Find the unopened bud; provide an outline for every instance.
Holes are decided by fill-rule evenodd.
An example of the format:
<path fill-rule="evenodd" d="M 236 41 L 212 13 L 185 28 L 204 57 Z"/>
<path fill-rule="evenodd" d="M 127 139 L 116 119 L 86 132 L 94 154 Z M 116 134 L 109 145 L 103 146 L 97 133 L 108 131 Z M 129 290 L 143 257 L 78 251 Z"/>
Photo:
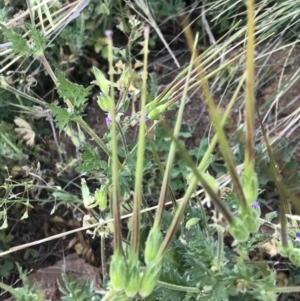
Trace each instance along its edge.
<path fill-rule="evenodd" d="M 243 190 L 246 200 L 249 205 L 253 204 L 257 199 L 258 197 L 258 190 L 259 188 L 257 175 L 254 171 L 251 175 L 247 176 L 244 175 L 242 178 L 242 186 Z"/>
<path fill-rule="evenodd" d="M 261 226 L 259 218 L 260 214 L 260 208 L 256 209 L 252 207 L 248 207 L 246 208 L 241 210 L 240 215 L 240 217 L 246 228 L 249 232 L 253 233 L 257 233 L 257 230 L 258 232 L 260 226 Z"/>
<path fill-rule="evenodd" d="M 114 254 L 111 259 L 110 268 L 110 276 L 111 284 L 113 288 L 116 292 L 119 292 L 125 289 L 126 284 L 127 280 L 127 265 L 126 260 L 124 257 L 117 254 Z"/>
<path fill-rule="evenodd" d="M 148 118 L 152 120 L 154 120 L 159 119 L 166 110 L 167 109 L 167 105 L 163 104 L 165 105 L 161 105 L 155 108 L 151 111 L 148 114 Z"/>
<path fill-rule="evenodd" d="M 149 266 L 148 265 L 142 277 L 140 285 L 139 294 L 140 297 L 145 298 L 150 295 L 153 291 L 156 285 L 160 275 L 161 269 L 161 265 L 160 263 L 158 264 L 154 263 Z"/>
<path fill-rule="evenodd" d="M 193 218 L 189 219 L 186 223 L 185 228 L 188 229 L 189 229 L 193 226 L 197 224 L 200 220 L 200 218 Z"/>
<path fill-rule="evenodd" d="M 95 67 L 93 67 L 93 71 L 96 78 L 96 81 L 91 82 L 94 83 L 98 85 L 103 93 L 106 94 L 110 93 L 109 92 L 109 83 L 102 72 L 97 68 Z"/>
<path fill-rule="evenodd" d="M 81 189 L 83 201 L 85 208 L 91 208 L 93 203 L 94 203 L 94 199 L 90 194 L 89 188 L 87 187 L 86 182 L 84 178 L 82 178 L 81 181 Z"/>
<path fill-rule="evenodd" d="M 241 219 L 237 218 L 235 218 L 233 222 L 228 226 L 228 230 L 231 235 L 232 235 L 234 239 L 240 242 L 243 242 L 248 240 L 249 236 L 249 232 Z"/>
<path fill-rule="evenodd" d="M 104 93 L 101 93 L 99 97 L 98 95 L 98 99 L 97 102 L 100 107 L 103 111 L 109 112 L 111 107 L 112 102 L 111 97 Z"/>
<path fill-rule="evenodd" d="M 157 255 L 159 249 L 161 245 L 163 238 L 162 233 L 161 233 L 159 228 L 155 227 L 157 228 L 152 228 L 149 233 L 148 236 L 145 247 L 145 255 L 144 253 L 145 263 L 148 265 L 153 262 Z"/>
<path fill-rule="evenodd" d="M 117 86 L 119 90 L 123 90 L 127 89 L 128 85 L 129 87 L 130 81 L 130 76 L 131 78 L 129 71 L 129 70 L 124 64 L 122 74 L 117 82 Z"/>
<path fill-rule="evenodd" d="M 73 135 L 72 134 L 71 139 L 72 143 L 74 144 L 76 148 L 79 148 L 80 146 L 80 142 L 77 136 Z"/>
<path fill-rule="evenodd" d="M 106 188 L 103 184 L 100 189 L 98 187 L 96 190 L 94 194 L 94 196 L 101 212 L 105 211 L 107 207 L 107 195 Z"/>
<path fill-rule="evenodd" d="M 135 263 L 130 266 L 129 262 L 128 264 L 129 268 L 128 269 L 128 278 L 127 283 L 125 288 L 125 292 L 128 297 L 134 297 L 138 292 L 140 284 L 140 268 L 139 263 Z"/>

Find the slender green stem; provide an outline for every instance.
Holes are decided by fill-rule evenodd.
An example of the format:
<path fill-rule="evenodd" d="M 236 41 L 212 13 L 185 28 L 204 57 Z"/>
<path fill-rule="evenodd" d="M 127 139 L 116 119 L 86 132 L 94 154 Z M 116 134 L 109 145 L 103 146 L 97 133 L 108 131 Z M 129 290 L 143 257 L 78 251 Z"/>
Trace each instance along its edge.
<path fill-rule="evenodd" d="M 71 120 L 77 123 L 91 136 L 104 152 L 109 156 L 111 156 L 111 152 L 110 151 L 106 145 L 101 139 L 81 117 L 75 117 Z"/>
<path fill-rule="evenodd" d="M 55 85 L 57 85 L 57 78 L 50 65 L 48 61 L 44 55 L 44 52 L 43 55 L 37 56 L 37 59 L 41 62 L 52 79 Z"/>
<path fill-rule="evenodd" d="M 186 191 L 182 201 L 175 215 L 174 220 L 168 230 L 167 235 L 164 240 L 164 249 L 160 249 L 165 253 L 170 244 L 178 226 L 185 209 L 199 181 L 196 175 L 194 174 L 188 187 Z M 215 134 L 207 150 L 198 167 L 198 171 L 205 171 L 210 155 L 213 151 L 218 139 L 217 134 Z M 223 127 L 228 117 L 232 107 L 233 106 L 245 79 L 245 73 L 240 81 L 238 86 L 225 112 L 221 121 L 221 124 Z"/>
<path fill-rule="evenodd" d="M 22 155 L 22 151 L 11 142 L 2 132 L 1 135 L 1 136 L 9 146 L 13 149 L 16 154 L 21 155 Z"/>
<path fill-rule="evenodd" d="M 224 240 L 223 229 L 222 229 L 218 227 L 217 234 L 218 232 L 218 239 L 217 252 L 217 256 L 216 263 L 217 271 L 220 272 L 222 268 L 222 259 L 224 247 Z"/>
<path fill-rule="evenodd" d="M 147 78 L 148 56 L 148 45 L 150 28 L 146 25 L 144 32 L 145 43 L 144 44 L 144 67 L 142 75 L 142 84 L 141 107 L 141 112 L 139 129 L 138 146 L 138 150 L 136 170 L 135 187 L 134 200 L 133 215 L 132 228 L 133 230 L 131 242 L 131 251 L 130 256 L 134 263 L 135 264 L 138 259 L 139 251 L 140 229 L 140 213 L 141 207 L 143 174 L 144 158 L 145 146 L 146 118 L 145 114 L 146 100 Z"/>
<path fill-rule="evenodd" d="M 286 287 L 273 287 L 268 289 L 268 291 L 274 292 L 277 293 L 291 293 L 300 292 L 300 286 L 288 286 Z"/>
<path fill-rule="evenodd" d="M 125 156 L 126 158 L 128 154 L 128 150 L 125 137 L 121 126 L 120 125 L 118 121 L 117 124 L 117 125 L 119 133 L 123 146 L 125 152 Z"/>
<path fill-rule="evenodd" d="M 201 62 L 196 62 L 198 79 L 201 83 L 207 104 L 209 113 L 213 123 L 213 125 L 218 136 L 221 151 L 223 155 L 226 166 L 231 177 L 233 186 L 236 193 L 238 199 L 242 207 L 246 208 L 248 205 L 246 201 L 245 197 L 235 166 L 232 154 L 224 131 L 220 122 L 220 117 L 218 113 L 217 109 L 209 88 L 208 82 L 203 72 Z M 185 33 L 189 46 L 192 47 L 193 43 L 193 36 L 190 27 L 185 23 Z M 194 52 L 198 53 L 197 48 Z"/>
<path fill-rule="evenodd" d="M 254 39 L 255 28 L 254 23 L 254 0 L 247 0 L 247 17 L 248 21 L 247 28 L 248 31 L 247 44 L 246 71 L 247 69 L 246 86 L 246 90 L 245 113 L 246 131 L 245 136 L 245 169 L 244 173 L 246 178 L 252 176 L 254 172 L 254 115 L 255 111 L 254 88 L 254 50 L 255 46 Z"/>
<path fill-rule="evenodd" d="M 110 114 L 112 119 L 111 132 L 112 168 L 112 199 L 114 223 L 114 253 L 118 256 L 122 256 L 122 239 L 120 218 L 119 189 L 119 167 L 118 152 L 117 129 L 117 122 L 116 118 L 115 103 L 114 90 L 112 87 L 111 92 L 111 97 L 112 101 L 111 106 L 111 110 Z M 111 30 L 106 32 L 108 47 L 108 56 L 110 76 L 110 80 L 113 84 L 114 81 L 113 74 L 113 49 L 112 34 Z"/>
<path fill-rule="evenodd" d="M 107 272 L 106 268 L 105 251 L 105 236 L 103 235 L 101 235 L 101 242 L 100 240 L 101 247 L 100 245 L 101 251 L 101 259 L 102 271 L 102 275 L 105 276 L 106 276 Z"/>
<path fill-rule="evenodd" d="M 181 156 L 185 162 L 192 170 L 195 176 L 192 178 L 191 182 L 177 211 L 176 212 L 174 217 L 163 242 L 158 253 L 158 258 L 162 258 L 166 252 L 173 238 L 184 212 L 189 199 L 188 200 L 186 196 L 194 191 L 194 189 L 192 190 L 197 184 L 199 181 L 202 186 L 211 198 L 218 210 L 222 213 L 224 217 L 231 225 L 234 221 L 232 216 L 219 197 L 201 175 L 198 169 L 195 167 L 193 162 L 188 155 L 184 148 L 177 139 L 172 136 L 172 131 L 166 125 L 165 128 L 170 136 L 171 136 L 176 143 L 176 145 L 179 151 Z"/>
<path fill-rule="evenodd" d="M 162 281 L 157 281 L 157 285 L 159 285 L 159 286 L 173 290 L 185 292 L 190 293 L 198 293 L 200 292 L 198 288 L 193 287 L 181 286 L 164 282 Z"/>
<path fill-rule="evenodd" d="M 164 174 L 162 186 L 160 194 L 157 212 L 154 223 L 153 228 L 159 228 L 161 224 L 164 210 L 164 205 L 166 200 L 170 178 L 172 168 L 175 156 L 176 149 L 176 145 L 174 141 L 172 141 L 170 149 L 167 163 L 166 168 Z M 186 79 L 184 90 L 181 100 L 179 108 L 173 135 L 175 136 L 173 137 L 178 139 L 181 126 L 185 104 L 185 102 L 188 90 L 189 83 L 193 65 L 192 63 L 195 58 L 195 50 L 192 53 L 191 61 L 189 65 L 188 73 Z M 198 36 L 197 34 L 193 48 L 195 49 L 198 40 Z"/>

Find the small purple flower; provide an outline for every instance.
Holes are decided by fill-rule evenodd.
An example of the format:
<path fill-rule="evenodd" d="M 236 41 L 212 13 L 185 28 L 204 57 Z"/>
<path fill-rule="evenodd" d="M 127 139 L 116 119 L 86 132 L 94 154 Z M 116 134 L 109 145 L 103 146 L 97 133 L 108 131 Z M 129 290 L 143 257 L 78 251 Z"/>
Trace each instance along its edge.
<path fill-rule="evenodd" d="M 295 239 L 296 241 L 300 241 L 300 232 L 297 232 L 296 235 Z"/>
<path fill-rule="evenodd" d="M 110 126 L 112 124 L 112 120 L 110 116 L 107 116 L 105 119 L 107 126 Z"/>
<path fill-rule="evenodd" d="M 257 201 L 253 203 L 252 206 L 254 209 L 258 209 L 260 206 L 258 201 Z"/>
<path fill-rule="evenodd" d="M 127 93 L 127 98 L 130 99 L 131 99 L 132 95 L 131 93 Z"/>

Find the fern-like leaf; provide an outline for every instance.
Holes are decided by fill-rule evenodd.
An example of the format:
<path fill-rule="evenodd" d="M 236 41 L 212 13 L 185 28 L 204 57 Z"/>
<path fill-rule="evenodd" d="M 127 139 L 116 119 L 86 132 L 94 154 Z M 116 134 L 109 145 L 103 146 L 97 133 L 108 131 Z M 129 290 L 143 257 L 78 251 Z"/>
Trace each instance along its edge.
<path fill-rule="evenodd" d="M 15 32 L 11 29 L 2 24 L 0 24 L 1 29 L 4 36 L 8 41 L 12 43 L 11 46 L 11 48 L 15 54 L 27 56 L 31 56 L 34 52 L 33 48 L 29 47 L 28 43 L 27 45 L 27 40 L 24 38 L 19 34 Z"/>
<path fill-rule="evenodd" d="M 65 296 L 61 297 L 63 301 L 96 301 L 101 300 L 100 296 L 96 294 L 93 288 L 93 284 L 88 281 L 89 280 L 82 281 L 84 282 L 80 281 L 79 280 L 75 281 L 70 277 L 67 274 L 64 268 L 62 270 L 62 276 L 65 286 L 64 288 L 59 282 L 59 289 Z"/>
<path fill-rule="evenodd" d="M 71 82 L 67 79 L 66 79 L 64 75 L 61 71 L 57 70 L 56 73 L 57 78 L 58 82 L 57 93 L 58 91 L 59 96 L 63 98 L 65 102 L 70 101 L 72 104 L 74 109 L 79 116 L 82 113 L 85 108 L 88 97 L 92 88 L 92 86 L 85 88 L 81 85 L 76 84 Z"/>

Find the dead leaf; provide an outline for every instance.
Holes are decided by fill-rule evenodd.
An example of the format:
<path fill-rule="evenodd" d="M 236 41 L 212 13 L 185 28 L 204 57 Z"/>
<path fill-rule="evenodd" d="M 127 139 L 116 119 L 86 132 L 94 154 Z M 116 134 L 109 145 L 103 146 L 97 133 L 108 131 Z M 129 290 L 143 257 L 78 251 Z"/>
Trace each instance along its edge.
<path fill-rule="evenodd" d="M 29 123 L 24 120 L 24 119 L 18 117 L 14 119 L 15 124 L 18 126 L 15 130 L 15 132 L 17 132 L 20 138 L 25 141 L 27 146 L 31 147 L 34 145 L 35 137 L 35 133 L 32 129 Z"/>

